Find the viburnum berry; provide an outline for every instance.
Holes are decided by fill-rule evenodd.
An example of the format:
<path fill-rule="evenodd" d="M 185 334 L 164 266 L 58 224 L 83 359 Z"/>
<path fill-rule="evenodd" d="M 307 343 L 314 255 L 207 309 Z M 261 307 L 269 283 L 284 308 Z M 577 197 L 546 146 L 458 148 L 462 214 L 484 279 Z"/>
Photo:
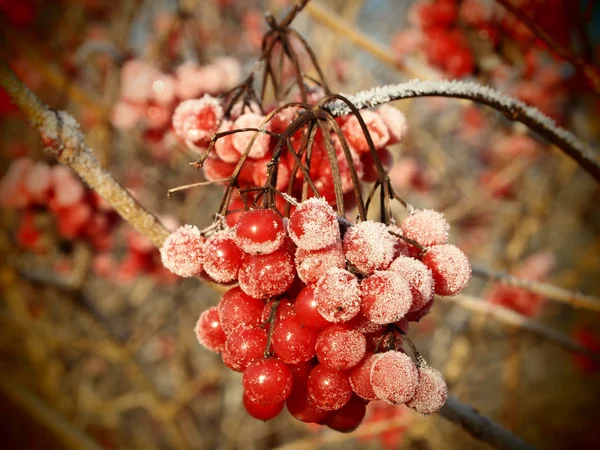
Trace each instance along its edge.
<path fill-rule="evenodd" d="M 317 311 L 327 320 L 335 323 L 348 321 L 357 316 L 360 311 L 360 293 L 358 281 L 355 275 L 343 269 L 333 268 L 323 275 L 316 284 L 314 296 L 315 296 Z"/>
<path fill-rule="evenodd" d="M 299 204 L 295 211 L 290 216 L 288 227 L 289 236 L 300 249 L 310 251 L 319 250 L 334 245 L 340 238 L 340 229 L 336 214 L 332 207 L 323 199 L 313 197 Z"/>
<path fill-rule="evenodd" d="M 369 321 L 379 324 L 386 324 L 394 322 L 401 319 L 410 309 L 412 304 L 413 298 L 409 285 L 405 279 L 397 273 L 390 271 L 376 271 L 373 275 L 363 280 L 360 287 L 361 295 L 361 312 Z"/>
<path fill-rule="evenodd" d="M 235 227 L 235 242 L 244 252 L 255 255 L 272 253 L 281 247 L 285 236 L 285 232 L 282 219 L 276 211 L 268 209 L 256 209 L 247 211 L 241 215 Z"/>
<path fill-rule="evenodd" d="M 434 280 L 430 269 L 420 261 L 416 259 L 404 256 L 398 256 L 389 267 L 389 271 L 396 273 L 403 277 L 407 282 L 410 288 L 412 295 L 412 305 L 408 312 L 416 312 L 422 308 L 433 299 L 434 293 Z"/>
<path fill-rule="evenodd" d="M 245 393 L 252 401 L 264 404 L 271 403 L 280 403 L 285 401 L 292 391 L 293 381 L 292 373 L 286 364 L 275 358 L 264 358 L 255 360 L 248 365 L 243 375 L 243 386 Z"/>
<path fill-rule="evenodd" d="M 331 412 L 320 408 L 315 404 L 308 394 L 308 378 L 313 367 L 312 363 L 308 362 L 300 365 L 290 366 L 293 378 L 293 389 L 286 401 L 286 405 L 288 410 L 291 415 L 302 422 L 313 423 L 321 423 Z"/>
<path fill-rule="evenodd" d="M 240 288 L 249 295 L 259 298 L 266 298 L 276 296 L 282 294 L 288 290 L 294 281 L 296 274 L 292 255 L 283 248 L 275 252 L 265 255 L 246 255 L 243 260 L 238 275 L 238 279 Z"/>
<path fill-rule="evenodd" d="M 200 99 L 185 100 L 174 110 L 172 121 L 175 134 L 185 141 L 198 146 L 208 144 L 210 138 L 217 130 L 223 115 L 223 110 L 220 101 L 213 97 L 206 95 Z"/>
<path fill-rule="evenodd" d="M 389 134 L 388 129 L 382 118 L 377 112 L 369 110 L 363 110 L 360 114 L 367 127 L 369 133 L 373 141 L 375 148 L 380 148 L 386 145 L 389 140 Z M 365 153 L 369 151 L 367 140 L 356 116 L 352 115 L 342 126 L 342 130 L 348 141 L 357 152 L 361 153 Z"/>
<path fill-rule="evenodd" d="M 321 331 L 317 339 L 315 348 L 317 357 L 320 363 L 324 366 L 332 370 L 345 371 L 351 368 L 360 362 L 364 356 L 366 351 L 366 340 L 363 334 L 358 331 L 350 329 L 341 324 L 335 324 Z"/>
<path fill-rule="evenodd" d="M 399 109 L 387 104 L 379 107 L 377 111 L 387 127 L 389 134 L 389 140 L 387 146 L 401 142 L 408 132 L 408 123 L 405 115 Z"/>
<path fill-rule="evenodd" d="M 213 306 L 202 313 L 196 323 L 194 330 L 199 343 L 208 349 L 215 352 L 220 352 L 225 348 L 226 335 L 221 326 L 218 314 L 217 307 Z"/>
<path fill-rule="evenodd" d="M 317 364 L 312 370 L 308 378 L 308 394 L 317 407 L 327 411 L 331 411 L 338 410 L 350 400 L 352 396 L 352 390 L 347 373 L 330 370 L 321 364 Z"/>
<path fill-rule="evenodd" d="M 244 391 L 243 398 L 243 403 L 244 407 L 249 414 L 254 418 L 260 420 L 266 421 L 272 419 L 280 414 L 286 402 L 282 401 L 277 403 L 265 403 L 259 402 L 252 400 Z"/>
<path fill-rule="evenodd" d="M 447 397 L 447 386 L 444 377 L 439 371 L 428 366 L 423 366 L 418 368 L 419 379 L 415 394 L 410 400 L 406 402 L 407 406 L 423 414 L 430 414 L 439 411 L 446 401 Z"/>
<path fill-rule="evenodd" d="M 405 236 L 413 240 L 426 247 L 444 244 L 448 241 L 448 237 L 449 225 L 442 214 L 433 210 L 420 210 L 414 212 L 401 223 L 401 227 Z"/>
<path fill-rule="evenodd" d="M 417 368 L 409 356 L 402 352 L 398 351 L 388 351 L 379 355 L 373 363 L 370 375 L 371 384 L 374 392 L 378 399 L 382 400 L 388 403 L 397 404 L 405 403 L 412 398 L 415 394 L 419 379 Z"/>
<path fill-rule="evenodd" d="M 369 275 L 378 270 L 385 270 L 391 263 L 395 253 L 396 238 L 389 233 L 386 225 L 378 222 L 370 221 L 363 221 L 349 228 L 345 234 L 343 240 L 343 245 L 347 260 L 357 269 L 363 273 Z"/>
<path fill-rule="evenodd" d="M 226 334 L 230 334 L 234 329 L 240 325 L 260 325 L 262 322 L 262 315 L 265 304 L 263 300 L 249 296 L 238 287 L 233 287 L 225 293 L 219 302 L 218 307 L 218 312 L 221 325 Z"/>
<path fill-rule="evenodd" d="M 276 323 L 282 321 L 282 320 L 295 314 L 295 302 L 289 299 L 284 298 L 279 300 L 271 300 L 266 303 L 263 310 L 262 317 L 262 323 L 265 323 L 269 321 L 272 309 L 276 301 L 278 302 L 275 314 L 275 319 Z"/>
<path fill-rule="evenodd" d="M 439 295 L 449 296 L 459 294 L 466 287 L 470 280 L 471 276 L 471 268 L 467 257 L 460 249 L 453 245 L 447 244 L 430 247 L 423 258 L 423 262 L 432 272 L 435 283 L 435 293 Z"/>
<path fill-rule="evenodd" d="M 232 141 L 233 135 L 229 134 L 221 137 L 215 141 L 214 148 L 215 153 L 222 161 L 229 163 L 237 163 L 240 158 L 240 154 L 233 145 Z M 217 131 L 219 133 L 227 132 L 233 130 L 233 122 L 224 119 Z"/>
<path fill-rule="evenodd" d="M 346 260 L 343 249 L 342 242 L 340 239 L 333 245 L 319 250 L 309 251 L 299 248 L 296 250 L 295 263 L 298 276 L 304 283 L 309 284 L 316 283 L 322 275 L 324 275 L 329 269 L 334 268 L 345 269 Z"/>
<path fill-rule="evenodd" d="M 434 303 L 434 299 L 432 299 L 424 306 L 418 310 L 416 311 L 411 311 L 403 318 L 409 322 L 417 322 L 422 318 L 429 313 Z"/>
<path fill-rule="evenodd" d="M 162 264 L 169 270 L 175 274 L 184 277 L 191 277 L 200 274 L 203 270 L 205 240 L 197 227 L 190 225 L 184 225 L 168 236 L 160 249 Z"/>
<path fill-rule="evenodd" d="M 371 351 L 367 351 L 363 359 L 349 371 L 349 379 L 353 392 L 360 397 L 366 400 L 377 400 L 378 398 L 375 394 L 371 382 L 371 370 L 375 361 L 381 354 L 375 354 Z"/>
<path fill-rule="evenodd" d="M 277 357 L 282 361 L 289 364 L 297 364 L 309 361 L 315 354 L 315 346 L 318 335 L 318 330 L 303 326 L 297 316 L 291 316 L 276 324 L 272 336 L 272 348 Z"/>
<path fill-rule="evenodd" d="M 343 406 L 328 416 L 324 423 L 326 426 L 339 432 L 348 433 L 356 429 L 360 425 L 364 418 L 366 413 L 366 402 L 354 394 L 351 399 Z"/>
<path fill-rule="evenodd" d="M 257 135 L 248 154 L 249 158 L 258 159 L 262 158 L 268 153 L 270 144 L 270 138 L 269 134 L 252 131 L 236 132 L 232 138 L 232 145 L 242 156 L 256 133 Z M 260 128 L 264 117 L 254 113 L 246 113 L 237 118 L 233 126 L 234 129 L 252 128 Z"/>
<path fill-rule="evenodd" d="M 204 261 L 203 268 L 208 275 L 218 283 L 228 283 L 237 279 L 238 273 L 243 257 L 243 253 L 235 243 L 233 238 L 233 234 L 227 231 L 221 231 L 212 235 L 206 240 L 204 250 Z"/>
<path fill-rule="evenodd" d="M 252 361 L 263 356 L 267 342 L 267 332 L 261 328 L 256 326 L 248 326 L 242 324 L 234 329 L 227 337 L 222 355 L 223 362 L 231 369 L 238 372 L 243 372 Z"/>
<path fill-rule="evenodd" d="M 320 314 L 317 309 L 317 302 L 314 295 L 315 285 L 309 285 L 302 289 L 296 298 L 294 304 L 296 316 L 297 316 L 303 326 L 316 329 L 324 329 L 332 324 Z"/>

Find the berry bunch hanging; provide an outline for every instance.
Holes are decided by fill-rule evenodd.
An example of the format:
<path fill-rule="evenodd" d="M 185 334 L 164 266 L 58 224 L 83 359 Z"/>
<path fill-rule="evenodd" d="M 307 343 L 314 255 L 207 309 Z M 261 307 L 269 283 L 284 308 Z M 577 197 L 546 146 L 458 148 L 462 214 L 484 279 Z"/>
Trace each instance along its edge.
<path fill-rule="evenodd" d="M 226 366 L 243 374 L 243 404 L 250 415 L 263 421 L 275 417 L 285 408 L 299 421 L 323 424 L 340 431 L 352 431 L 362 422 L 367 402 L 379 400 L 392 404 L 403 404 L 425 415 L 440 410 L 448 394 L 442 374 L 427 365 L 407 335 L 409 323 L 420 320 L 432 307 L 435 295 L 456 295 L 468 284 L 471 272 L 467 256 L 448 242 L 449 226 L 441 213 L 429 210 L 414 210 L 393 191 L 386 169 L 387 145 L 401 140 L 408 129 L 404 115 L 391 106 L 359 112 L 345 97 L 331 93 L 314 58 L 310 58 L 320 78 L 318 85 L 309 86 L 296 54 L 286 53 L 297 68 L 295 100 L 286 102 L 269 53 L 278 47 L 289 48 L 292 33 L 287 27 L 293 14 L 279 24 L 273 23 L 263 42 L 265 68 L 262 97 L 254 91 L 254 74 L 222 98 L 206 97 L 181 103 L 173 115 L 173 128 L 183 142 L 202 156 L 193 165 L 204 170 L 207 181 L 227 186 L 213 224 L 204 230 L 188 224 L 171 233 L 160 250 L 164 266 L 183 278 L 197 276 L 230 287 L 217 304 L 201 314 L 194 330 L 201 345 L 220 354 Z M 400 224 L 395 221 L 390 202 L 399 201 L 410 213 Z M 263 106 L 264 88 L 270 80 L 278 103 L 269 108 Z M 377 190 L 380 195 L 380 221 L 367 220 Z M 331 102 L 345 104 L 352 112 L 344 116 L 334 115 Z M 356 206 L 356 219 L 350 222 L 347 211 Z M 404 343 L 410 347 L 414 358 L 404 352 Z M 375 182 L 367 191 L 362 184 L 367 181 Z"/>

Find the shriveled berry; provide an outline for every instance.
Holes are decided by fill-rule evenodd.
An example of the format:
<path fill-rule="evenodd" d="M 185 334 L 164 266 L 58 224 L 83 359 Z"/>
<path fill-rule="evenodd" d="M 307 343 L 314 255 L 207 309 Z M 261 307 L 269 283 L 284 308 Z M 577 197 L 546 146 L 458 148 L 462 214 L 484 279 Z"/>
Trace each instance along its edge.
<path fill-rule="evenodd" d="M 423 414 L 430 414 L 439 411 L 444 404 L 447 398 L 447 386 L 444 377 L 439 371 L 428 366 L 423 366 L 418 369 L 419 379 L 415 394 L 412 399 L 406 402 L 407 406 Z"/>
<path fill-rule="evenodd" d="M 351 273 L 343 269 L 333 268 L 320 278 L 316 285 L 314 294 L 317 305 L 318 312 L 327 320 L 335 323 L 348 321 L 357 316 L 360 311 L 360 292 L 357 278 Z"/>
<path fill-rule="evenodd" d="M 285 235 L 282 218 L 274 210 L 264 209 L 257 209 L 248 211 L 241 215 L 235 227 L 235 242 L 244 252 L 255 255 L 272 253 L 282 246 Z"/>
<path fill-rule="evenodd" d="M 394 272 L 388 271 L 376 271 L 373 275 L 363 280 L 360 287 L 361 295 L 361 313 L 369 320 L 378 324 L 386 324 L 394 322 L 401 319 L 409 310 L 412 304 L 412 294 L 408 284 L 402 276 Z"/>
<path fill-rule="evenodd" d="M 471 268 L 467 257 L 460 249 L 453 245 L 447 244 L 430 247 L 424 257 L 423 262 L 432 272 L 435 283 L 435 293 L 440 295 L 449 296 L 459 294 L 466 287 L 470 280 L 471 276 Z"/>
<path fill-rule="evenodd" d="M 417 368 L 409 356 L 402 352 L 398 351 L 389 351 L 379 355 L 373 363 L 371 370 L 370 378 L 373 390 L 378 399 L 382 400 L 388 403 L 397 404 L 405 403 L 414 396 L 418 383 L 418 373 Z"/>
<path fill-rule="evenodd" d="M 215 352 L 220 352 L 225 348 L 226 335 L 221 326 L 218 314 L 217 307 L 213 306 L 202 313 L 196 323 L 194 330 L 199 343 L 208 349 Z"/>
<path fill-rule="evenodd" d="M 366 340 L 364 336 L 361 332 L 355 330 L 349 329 L 343 325 L 337 324 L 324 329 L 319 335 L 316 344 L 316 354 L 321 364 L 329 369 L 339 371 L 344 371 L 353 367 L 361 361 L 365 354 L 366 350 Z"/>

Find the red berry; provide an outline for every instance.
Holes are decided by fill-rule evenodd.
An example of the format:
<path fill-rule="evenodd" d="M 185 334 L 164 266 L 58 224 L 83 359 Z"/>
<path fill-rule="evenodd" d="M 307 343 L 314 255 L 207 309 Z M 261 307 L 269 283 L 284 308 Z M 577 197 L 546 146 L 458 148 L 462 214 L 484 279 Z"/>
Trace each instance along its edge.
<path fill-rule="evenodd" d="M 398 274 L 407 281 L 411 291 L 413 299 L 409 312 L 416 312 L 422 308 L 433 299 L 434 293 L 434 280 L 430 269 L 420 261 L 416 259 L 404 256 L 400 256 L 393 261 L 388 270 Z"/>
<path fill-rule="evenodd" d="M 286 401 L 286 405 L 289 412 L 292 416 L 301 421 L 309 423 L 321 422 L 331 413 L 316 406 L 309 396 L 307 386 L 308 378 L 313 367 L 309 362 L 301 366 L 290 366 L 294 380 L 292 392 Z"/>
<path fill-rule="evenodd" d="M 242 155 L 246 152 L 248 146 L 254 137 L 256 137 L 248 154 L 249 157 L 255 159 L 259 159 L 265 156 L 269 150 L 270 140 L 269 134 L 252 131 L 234 133 L 232 140 L 233 147 Z M 251 128 L 259 128 L 264 118 L 258 114 L 250 113 L 246 113 L 237 118 L 233 127 L 234 129 Z"/>
<path fill-rule="evenodd" d="M 243 398 L 243 403 L 244 407 L 248 413 L 254 418 L 260 420 L 266 421 L 271 419 L 279 415 L 283 409 L 285 402 L 273 403 L 264 403 L 258 402 L 251 400 L 244 391 Z"/>
<path fill-rule="evenodd" d="M 341 269 L 345 268 L 346 261 L 341 240 L 339 240 L 331 246 L 319 250 L 309 251 L 299 248 L 296 250 L 295 263 L 298 276 L 304 283 L 309 284 L 316 283 L 322 275 L 323 275 L 330 269 L 334 267 Z"/>
<path fill-rule="evenodd" d="M 354 394 L 349 402 L 339 409 L 335 411 L 329 416 L 325 422 L 325 424 L 330 428 L 340 432 L 348 433 L 356 429 L 360 424 L 364 418 L 366 413 L 366 402 Z"/>
<path fill-rule="evenodd" d="M 163 244 L 160 250 L 163 265 L 169 270 L 177 275 L 184 277 L 189 277 L 200 274 L 203 269 L 205 240 L 197 227 L 190 225 L 184 225 L 169 235 Z"/>
<path fill-rule="evenodd" d="M 292 300 L 284 298 L 284 299 L 279 300 L 275 315 L 275 323 L 279 322 L 288 317 L 295 315 L 295 310 L 294 303 Z M 262 315 L 261 319 L 263 324 L 269 321 L 270 316 L 274 303 L 278 300 L 270 300 L 265 304 Z"/>
<path fill-rule="evenodd" d="M 417 242 L 423 246 L 429 247 L 435 245 L 445 244 L 448 240 L 449 225 L 442 214 L 433 210 L 420 210 L 414 212 L 401 223 L 401 228 L 405 236 Z"/>
<path fill-rule="evenodd" d="M 416 410 L 422 414 L 430 414 L 439 411 L 444 404 L 447 398 L 447 387 L 443 375 L 437 370 L 427 366 L 423 366 L 418 369 L 419 379 L 415 394 L 412 399 L 406 402 L 406 406 Z"/>
<path fill-rule="evenodd" d="M 273 297 L 282 294 L 288 290 L 294 281 L 296 272 L 295 271 L 292 255 L 283 248 L 273 253 L 265 255 L 247 255 L 243 260 L 238 275 L 239 285 L 241 289 L 249 295 L 259 298 L 264 298 Z"/>
<path fill-rule="evenodd" d="M 373 142 L 375 149 L 381 148 L 387 144 L 389 140 L 389 134 L 388 129 L 380 115 L 376 111 L 365 110 L 360 112 L 362 118 L 366 125 Z M 369 152 L 369 147 L 365 136 L 358 120 L 353 114 L 342 127 L 342 129 L 349 143 L 357 152 L 362 153 Z"/>
<path fill-rule="evenodd" d="M 314 294 L 315 287 L 312 284 L 302 289 L 296 298 L 294 305 L 295 305 L 295 312 L 302 325 L 309 328 L 322 329 L 327 327 L 332 324 L 320 314 L 317 309 L 317 303 Z"/>
<path fill-rule="evenodd" d="M 226 283 L 231 282 L 237 279 L 239 268 L 241 264 L 243 256 L 243 252 L 236 245 L 232 234 L 226 231 L 221 231 L 209 237 L 206 241 L 204 249 L 204 263 L 203 268 L 210 277 L 219 283 Z"/>
<path fill-rule="evenodd" d="M 378 399 L 382 400 L 388 403 L 397 404 L 404 403 L 411 399 L 415 394 L 418 382 L 418 373 L 417 368 L 409 356 L 402 352 L 398 351 L 389 351 L 379 355 L 373 363 L 370 378 L 373 390 Z"/>
<path fill-rule="evenodd" d="M 437 245 L 429 248 L 423 259 L 423 263 L 431 270 L 435 283 L 435 293 L 440 295 L 449 296 L 459 294 L 467 285 L 471 277 L 471 268 L 467 256 L 459 249 L 453 245 L 446 244 L 444 245 Z"/>
<path fill-rule="evenodd" d="M 175 110 L 172 118 L 174 132 L 178 136 L 185 142 L 189 142 L 195 145 L 203 145 L 207 144 L 210 138 L 217 130 L 221 119 L 223 115 L 223 111 L 219 100 L 206 94 L 203 98 L 183 101 Z"/>
<path fill-rule="evenodd" d="M 247 253 L 255 255 L 272 253 L 282 246 L 285 234 L 282 218 L 274 210 L 264 209 L 257 209 L 248 211 L 241 215 L 235 228 L 235 242 L 241 249 Z"/>
<path fill-rule="evenodd" d="M 256 326 L 239 325 L 232 333 L 228 335 L 222 355 L 223 362 L 234 371 L 243 372 L 253 360 L 263 357 L 267 342 L 267 332 Z"/>
<path fill-rule="evenodd" d="M 318 364 L 311 372 L 308 379 L 308 394 L 317 407 L 327 411 L 331 411 L 339 409 L 347 403 L 352 398 L 352 390 L 347 373 L 335 371 L 326 368 L 322 364 Z"/>
<path fill-rule="evenodd" d="M 355 330 L 349 329 L 343 325 L 336 324 L 324 329 L 319 335 L 315 346 L 317 358 L 321 364 L 329 369 L 339 371 L 344 371 L 353 367 L 361 361 L 365 354 L 366 350 L 366 340 L 364 336 L 361 332 Z"/>
<path fill-rule="evenodd" d="M 272 348 L 276 355 L 284 362 L 290 364 L 297 364 L 309 361 L 315 354 L 315 346 L 318 334 L 317 330 L 302 326 L 297 316 L 290 316 L 275 325 L 272 337 Z"/>
<path fill-rule="evenodd" d="M 357 316 L 360 311 L 360 295 L 358 281 L 356 277 L 351 273 L 343 269 L 333 268 L 320 278 L 316 285 L 314 294 L 317 305 L 318 312 L 327 320 L 334 323 L 347 321 Z"/>
<path fill-rule="evenodd" d="M 311 251 L 322 249 L 334 245 L 340 237 L 340 231 L 336 213 L 333 209 L 325 200 L 316 198 L 311 198 L 301 203 L 290 217 L 289 221 L 288 230 L 290 237 L 298 247 L 300 249 Z"/>
<path fill-rule="evenodd" d="M 226 334 L 230 334 L 234 329 L 240 325 L 260 325 L 262 322 L 262 314 L 265 304 L 263 300 L 252 297 L 246 294 L 237 286 L 228 290 L 219 301 L 218 308 L 219 317 L 221 325 Z"/>
<path fill-rule="evenodd" d="M 395 253 L 396 242 L 396 238 L 389 233 L 385 224 L 372 221 L 364 221 L 353 226 L 345 233 L 343 241 L 343 245 L 347 260 L 355 266 L 358 270 L 368 275 L 372 274 L 376 270 L 385 270 L 391 263 Z"/>
<path fill-rule="evenodd" d="M 409 310 L 413 300 L 409 285 L 403 277 L 395 272 L 387 271 L 376 271 L 373 275 L 363 280 L 360 287 L 361 291 L 361 313 L 369 320 L 378 324 L 386 324 L 395 322 L 403 317 Z"/>
<path fill-rule="evenodd" d="M 434 299 L 430 301 L 424 306 L 420 309 L 416 311 L 407 313 L 404 319 L 408 321 L 409 322 L 418 322 L 422 318 L 429 313 L 434 303 Z"/>
<path fill-rule="evenodd" d="M 199 343 L 208 349 L 215 352 L 220 352 L 225 348 L 226 335 L 221 326 L 216 306 L 213 306 L 201 314 L 195 326 L 195 333 Z"/>
<path fill-rule="evenodd" d="M 375 354 L 370 351 L 368 351 L 361 362 L 350 370 L 349 377 L 351 386 L 355 394 L 366 400 L 376 400 L 378 399 L 373 390 L 370 377 L 372 368 L 374 363 L 380 354 Z"/>
<path fill-rule="evenodd" d="M 256 402 L 264 403 L 279 403 L 284 401 L 288 397 L 292 390 L 293 380 L 291 372 L 287 365 L 281 361 L 275 358 L 268 358 L 264 359 L 258 359 L 249 364 L 244 372 L 243 379 L 243 388 L 248 398 Z"/>

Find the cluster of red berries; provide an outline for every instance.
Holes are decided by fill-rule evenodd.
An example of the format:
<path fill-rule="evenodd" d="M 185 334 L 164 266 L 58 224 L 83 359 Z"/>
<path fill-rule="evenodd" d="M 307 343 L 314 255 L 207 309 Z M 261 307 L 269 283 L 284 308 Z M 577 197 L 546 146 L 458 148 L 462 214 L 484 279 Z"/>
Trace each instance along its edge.
<path fill-rule="evenodd" d="M 173 128 L 176 135 L 192 149 L 198 152 L 204 152 L 216 133 L 225 133 L 214 142 L 214 146 L 209 156 L 203 163 L 203 171 L 206 178 L 211 181 L 222 180 L 231 177 L 242 155 L 248 154 L 236 181 L 241 188 L 263 187 L 267 179 L 267 168 L 273 156 L 273 151 L 278 141 L 277 135 L 283 133 L 302 109 L 293 106 L 281 110 L 271 117 L 262 113 L 258 107 L 235 108 L 225 116 L 226 108 L 221 99 L 207 95 L 202 98 L 182 102 L 175 111 L 173 117 Z M 380 159 L 385 166 L 391 166 L 392 156 L 386 147 L 401 141 L 406 134 L 408 128 L 406 119 L 402 112 L 392 106 L 384 105 L 375 110 L 362 111 L 361 116 L 366 124 Z M 336 118 L 351 151 L 354 167 L 360 180 L 370 182 L 376 179 L 373 158 L 358 119 L 352 115 Z M 331 204 L 335 202 L 334 185 L 323 134 L 320 129 L 316 134 L 311 153 L 309 174 L 319 194 Z M 277 161 L 277 178 L 275 187 L 279 190 L 286 191 L 290 181 L 295 159 L 292 153 L 285 149 Z M 343 193 L 348 194 L 352 189 L 351 171 L 337 136 L 332 133 L 331 137 L 336 153 L 341 179 Z M 293 194 L 299 194 L 304 176 L 299 170 L 295 176 Z M 301 145 L 303 130 L 291 139 L 293 147 Z M 320 94 L 316 93 L 311 100 L 316 101 Z M 250 130 L 262 130 L 259 134 Z M 241 203 L 232 206 L 243 207 Z M 346 200 L 353 201 L 351 195 Z"/>
<path fill-rule="evenodd" d="M 180 276 L 204 276 L 220 283 L 239 283 L 224 294 L 219 303 L 201 314 L 195 330 L 200 343 L 210 350 L 220 353 L 225 364 L 233 370 L 244 373 L 244 406 L 253 417 L 266 420 L 278 415 L 286 404 L 290 414 L 302 421 L 323 424 L 340 431 L 349 431 L 357 427 L 364 417 L 366 404 L 374 400 L 406 405 L 424 414 L 438 411 L 446 400 L 446 386 L 442 375 L 417 356 L 417 365 L 402 349 L 409 322 L 418 320 L 430 310 L 435 295 L 454 295 L 462 291 L 470 279 L 470 266 L 466 256 L 456 247 L 447 243 L 449 226 L 441 214 L 430 210 L 415 211 L 398 226 L 366 220 L 353 225 L 340 218 L 324 199 L 312 198 L 299 204 L 287 220 L 272 209 L 253 209 L 242 214 L 234 228 L 218 231 L 207 238 L 195 226 L 183 226 L 169 236 L 161 249 L 163 264 Z"/>
<path fill-rule="evenodd" d="M 87 188 L 68 167 L 61 165 L 50 165 L 42 161 L 35 162 L 28 158 L 24 157 L 14 160 L 0 183 L 0 205 L 7 208 L 22 210 L 23 214 L 17 233 L 17 240 L 22 247 L 36 251 L 43 251 L 43 231 L 37 224 L 36 216 L 49 210 L 56 218 L 56 229 L 59 235 L 68 239 L 85 239 L 96 249 L 103 250 L 109 248 L 112 242 L 111 234 L 118 217 L 112 208 L 95 193 Z"/>

